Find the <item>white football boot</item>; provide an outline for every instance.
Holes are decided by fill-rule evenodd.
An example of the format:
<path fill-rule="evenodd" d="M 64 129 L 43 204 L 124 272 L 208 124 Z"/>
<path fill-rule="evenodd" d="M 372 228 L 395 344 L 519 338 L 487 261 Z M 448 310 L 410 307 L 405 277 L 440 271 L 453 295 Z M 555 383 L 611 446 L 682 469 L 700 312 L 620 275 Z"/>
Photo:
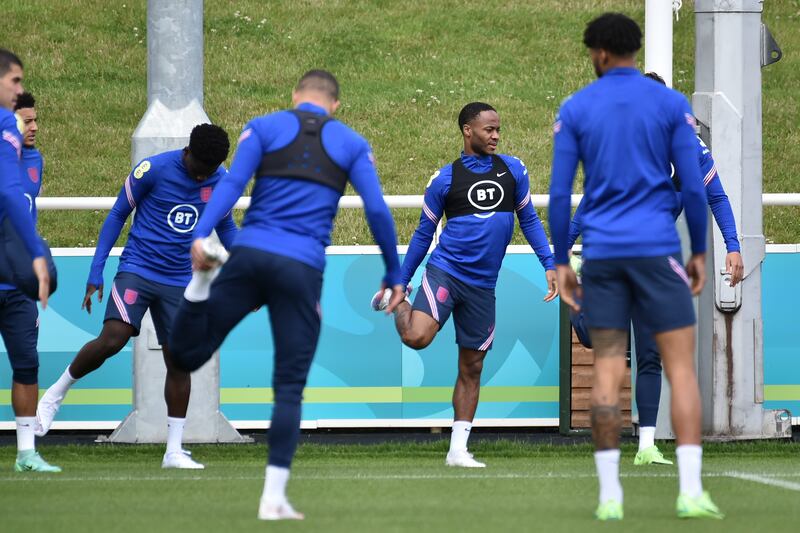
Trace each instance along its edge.
<path fill-rule="evenodd" d="M 39 401 L 37 407 L 35 424 L 34 425 L 34 433 L 37 437 L 41 437 L 47 434 L 58 411 L 64 399 L 64 395 L 60 395 L 53 391 L 53 387 L 50 387 L 45 393 Z"/>
<path fill-rule="evenodd" d="M 303 514 L 296 511 L 286 499 L 282 503 L 273 504 L 262 498 L 260 502 L 258 514 L 258 519 L 271 521 L 280 520 L 302 520 L 305 518 Z"/>
<path fill-rule="evenodd" d="M 447 455 L 445 464 L 448 466 L 468 468 L 485 468 L 486 464 L 475 460 L 472 454 L 465 450 L 460 450 L 458 451 L 449 451 Z"/>
<path fill-rule="evenodd" d="M 370 305 L 373 310 L 378 311 L 384 311 L 388 306 L 392 296 L 392 289 L 388 288 L 376 292 L 372 297 Z M 407 284 L 406 291 L 405 300 L 410 303 L 409 297 L 413 289 L 411 284 Z"/>
<path fill-rule="evenodd" d="M 162 468 L 166 469 L 170 468 L 181 469 L 204 469 L 204 465 L 193 460 L 188 454 L 183 451 L 171 452 L 165 453 L 162 462 Z"/>
<path fill-rule="evenodd" d="M 202 248 L 208 261 L 216 263 L 221 266 L 226 262 L 229 257 L 229 253 L 228 252 L 215 235 L 202 239 Z"/>

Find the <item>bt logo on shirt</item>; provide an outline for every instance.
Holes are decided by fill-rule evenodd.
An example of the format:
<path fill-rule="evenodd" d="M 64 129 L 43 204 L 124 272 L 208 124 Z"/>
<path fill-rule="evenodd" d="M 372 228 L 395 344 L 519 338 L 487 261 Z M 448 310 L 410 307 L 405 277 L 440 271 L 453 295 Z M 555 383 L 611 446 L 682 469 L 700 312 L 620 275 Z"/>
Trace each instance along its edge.
<path fill-rule="evenodd" d="M 198 210 L 193 205 L 187 204 L 180 204 L 173 207 L 170 211 L 167 217 L 167 222 L 172 229 L 179 233 L 187 233 L 192 231 L 196 224 L 199 216 Z"/>
<path fill-rule="evenodd" d="M 500 184 L 492 180 L 482 180 L 473 184 L 468 191 L 468 201 L 476 208 L 483 211 L 489 211 L 500 205 L 504 197 L 504 191 Z"/>

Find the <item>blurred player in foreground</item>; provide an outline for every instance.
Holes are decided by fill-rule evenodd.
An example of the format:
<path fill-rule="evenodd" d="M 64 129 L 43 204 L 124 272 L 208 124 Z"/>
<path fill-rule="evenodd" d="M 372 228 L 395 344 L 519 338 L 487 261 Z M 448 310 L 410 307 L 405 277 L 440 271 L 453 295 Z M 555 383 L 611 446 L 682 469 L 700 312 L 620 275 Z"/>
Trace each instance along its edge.
<path fill-rule="evenodd" d="M 0 329 L 13 370 L 12 381 L 12 406 L 16 416 L 18 452 L 15 471 L 60 472 L 61 468 L 49 464 L 36 452 L 34 431 L 36 406 L 38 399 L 38 376 L 39 358 L 37 349 L 39 325 L 38 307 L 35 302 L 12 284 L 0 283 Z M 15 111 L 23 137 L 21 161 L 22 165 L 20 181 L 35 227 L 37 218 L 35 201 L 40 191 L 42 182 L 43 160 L 35 145 L 38 128 L 34 96 L 24 91 L 16 100 Z"/>
<path fill-rule="evenodd" d="M 496 153 L 500 134 L 500 119 L 495 109 L 487 103 L 473 102 L 465 106 L 459 114 L 458 123 L 463 139 L 463 149 L 460 158 L 434 173 L 427 186 L 419 225 L 413 236 L 403 263 L 403 287 L 407 286 L 426 254 L 442 215 L 447 216 L 447 223 L 426 267 L 422 283 L 413 305 L 404 300 L 395 310 L 396 326 L 404 344 L 416 350 L 426 348 L 453 313 L 458 349 L 458 375 L 453 394 L 454 420 L 446 465 L 461 467 L 486 467 L 468 452 L 467 444 L 478 403 L 483 362 L 495 336 L 495 286 L 502 261 L 513 234 L 515 212 L 525 236 L 544 267 L 548 291 L 543 300 L 552 301 L 557 295 L 554 263 L 545 232 L 530 200 L 528 169 L 518 157 Z M 375 310 L 384 310 L 392 294 L 381 291 L 373 297 L 372 305 Z"/>
<path fill-rule="evenodd" d="M 292 94 L 294 108 L 254 118 L 243 129 L 229 175 L 222 181 L 193 233 L 192 256 L 195 272 L 186 290 L 170 337 L 175 361 L 182 368 L 193 371 L 206 362 L 237 323 L 262 304 L 268 308 L 274 345 L 273 408 L 268 438 L 269 456 L 258 516 L 262 520 L 303 519 L 303 515 L 292 508 L 285 491 L 300 431 L 302 394 L 317 345 L 321 323 L 320 301 L 325 255 L 338 205 L 348 180 L 362 197 L 368 224 L 383 254 L 386 270 L 382 286 L 394 288 L 390 312 L 403 297 L 393 218 L 385 204 L 369 143 L 354 131 L 331 116 L 339 106 L 339 84 L 329 71 L 311 70 L 300 79 Z M 207 239 L 214 225 L 232 208 L 252 176 L 256 177 L 251 203 L 229 258 Z"/>
<path fill-rule="evenodd" d="M 21 235 L 28 252 L 34 258 L 33 267 L 39 280 L 40 298 L 44 309 L 47 303 L 49 275 L 43 256 L 43 250 L 35 231 L 35 207 L 32 199 L 38 192 L 38 183 L 23 183 L 20 162 L 23 153 L 29 150 L 26 141 L 35 139 L 35 130 L 28 135 L 21 134 L 17 119 L 12 112 L 20 101 L 27 109 L 33 106 L 32 98 L 22 91 L 23 68 L 21 60 L 9 50 L 0 49 L 0 222 L 7 216 L 17 232 Z M 60 468 L 48 464 L 35 450 L 35 405 L 38 398 L 38 353 L 36 347 L 38 335 L 38 312 L 35 303 L 11 285 L 1 284 L 0 289 L 0 332 L 5 343 L 12 369 L 12 382 L 11 401 L 15 416 L 18 452 L 15 467 L 15 471 L 59 472 Z"/>
<path fill-rule="evenodd" d="M 143 315 L 150 309 L 158 340 L 161 346 L 167 370 L 164 392 L 167 408 L 168 431 L 166 452 L 162 461 L 162 468 L 202 469 L 203 465 L 193 460 L 181 445 L 191 388 L 191 375 L 173 364 L 168 341 L 171 326 L 184 289 L 191 278 L 191 233 L 219 181 L 227 172 L 221 165 L 228 155 L 229 141 L 226 132 L 218 126 L 203 123 L 192 130 L 188 146 L 182 150 L 169 151 L 142 160 L 127 177 L 117 199 L 101 229 L 87 284 L 82 306 L 91 313 L 93 293 L 97 292 L 98 302 L 102 301 L 104 285 L 103 272 L 107 258 L 127 219 L 135 208 L 136 214 L 111 289 L 102 330 L 98 338 L 84 345 L 56 383 L 51 386 L 39 402 L 37 413 L 37 435 L 46 434 L 70 387 L 78 380 L 99 368 L 106 360 L 119 352 L 131 338 L 139 334 Z M 229 212 L 217 225 L 217 232 L 223 244 L 230 246 L 237 231 Z"/>
<path fill-rule="evenodd" d="M 607 13 L 588 23 L 583 37 L 599 79 L 564 101 L 554 124 L 554 151 L 550 197 L 550 219 L 562 300 L 576 309 L 576 276 L 568 261 L 570 196 L 577 166 L 581 161 L 585 172 L 584 203 L 582 228 L 584 237 L 583 304 L 595 355 L 595 374 L 591 400 L 591 420 L 600 493 L 596 516 L 600 520 L 623 519 L 623 494 L 619 479 L 620 391 L 625 373 L 629 323 L 635 314 L 654 335 L 672 388 L 672 422 L 676 435 L 680 490 L 676 505 L 678 517 L 723 517 L 701 485 L 701 410 L 699 389 L 694 369 L 694 313 L 691 296 L 700 292 L 705 282 L 706 199 L 698 162 L 693 113 L 682 95 L 641 75 L 635 67 L 635 55 L 641 45 L 641 31 L 635 22 L 622 14 Z M 682 195 L 693 251 L 685 271 L 680 260 L 680 246 L 673 215 L 680 208 L 670 176 L 670 161 L 681 178 Z"/>
<path fill-rule="evenodd" d="M 635 336 L 636 354 L 636 401 L 639 417 L 639 449 L 634 460 L 635 465 L 661 464 L 672 465 L 672 461 L 666 460 L 654 441 L 661 389 L 662 373 L 661 360 L 657 345 L 652 335 L 634 313 L 632 321 Z M 697 155 L 700 166 L 708 204 L 725 241 L 727 250 L 726 261 L 726 269 L 730 276 L 730 285 L 734 286 L 741 281 L 743 274 L 743 264 L 734 216 L 727 196 L 719 179 L 714 161 L 709 150 L 701 139 L 697 137 Z M 569 245 L 570 250 L 581 232 L 583 205 L 582 202 L 576 210 L 570 228 Z M 672 181 L 679 197 L 678 206 L 682 211 L 681 186 L 680 176 L 673 173 Z M 650 72 L 644 75 L 665 86 L 664 80 L 656 73 Z M 681 211 L 676 211 L 675 218 L 679 215 Z"/>

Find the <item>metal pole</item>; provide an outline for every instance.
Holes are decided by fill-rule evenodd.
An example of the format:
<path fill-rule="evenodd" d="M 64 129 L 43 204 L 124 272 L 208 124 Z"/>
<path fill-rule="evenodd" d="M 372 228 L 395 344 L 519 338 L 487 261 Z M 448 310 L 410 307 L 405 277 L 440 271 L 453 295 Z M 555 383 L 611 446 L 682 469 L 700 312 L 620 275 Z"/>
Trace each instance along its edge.
<path fill-rule="evenodd" d="M 196 124 L 211 122 L 203 109 L 203 0 L 148 0 L 147 13 L 148 79 L 148 108 L 133 135 L 132 152 L 132 166 L 144 158 L 166 151 L 183 148 L 187 143 L 190 131 Z"/>
<path fill-rule="evenodd" d="M 673 69 L 673 0 L 646 0 L 645 11 L 645 72 L 657 72 L 666 82 L 667 86 L 672 87 Z"/>
<path fill-rule="evenodd" d="M 165 151 L 183 148 L 187 144 L 191 130 L 197 124 L 211 122 L 203 109 L 203 0 L 148 0 L 147 16 L 148 70 L 148 108 L 132 136 L 132 163 Z M 165 366 L 149 312 L 144 318 L 140 334 L 134 342 L 133 385 L 133 410 L 107 440 L 114 442 L 164 442 L 167 436 L 166 409 L 164 398 Z M 241 442 L 245 440 L 220 412 L 220 366 L 218 352 L 206 365 L 192 375 L 192 389 L 184 434 L 184 442 Z"/>
<path fill-rule="evenodd" d="M 745 280 L 734 289 L 729 287 L 724 273 L 726 249 L 719 229 L 713 231 L 713 254 L 709 254 L 709 281 L 700 299 L 699 324 L 699 376 L 703 401 L 704 432 L 708 435 L 729 438 L 770 438 L 791 436 L 791 420 L 786 411 L 763 410 L 763 334 L 761 290 L 761 265 L 765 255 L 765 241 L 762 222 L 762 97 L 761 79 L 763 27 L 761 23 L 762 0 L 696 0 L 696 67 L 693 106 L 705 141 L 711 148 L 719 174 L 731 203 L 740 237 L 745 270 Z"/>

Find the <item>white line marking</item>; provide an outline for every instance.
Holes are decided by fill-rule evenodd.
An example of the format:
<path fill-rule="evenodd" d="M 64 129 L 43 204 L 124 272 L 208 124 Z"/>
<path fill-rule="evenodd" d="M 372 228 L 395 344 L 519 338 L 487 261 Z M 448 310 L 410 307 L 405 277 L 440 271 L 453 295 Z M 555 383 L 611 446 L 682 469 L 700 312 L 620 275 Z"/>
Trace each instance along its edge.
<path fill-rule="evenodd" d="M 727 473 L 728 477 L 749 481 L 775 487 L 796 491 L 800 491 L 800 483 L 792 482 L 756 474 L 736 472 Z"/>
<path fill-rule="evenodd" d="M 345 475 L 293 474 L 292 479 L 325 481 L 323 480 L 384 480 L 388 481 L 405 480 L 494 479 L 588 479 L 597 477 L 594 473 L 568 473 L 548 472 L 550 473 L 526 474 L 507 473 L 489 474 L 355 474 Z M 67 477 L 58 475 L 39 477 L 14 475 L 0 478 L 0 482 L 63 481 L 77 482 L 118 481 L 246 481 L 263 480 L 263 476 L 203 476 L 199 475 L 185 476 L 178 475 L 174 476 L 103 476 Z M 782 480 L 781 478 L 800 478 L 800 472 L 768 473 L 719 472 L 704 473 L 703 478 L 734 478 L 774 485 L 792 490 L 800 490 L 800 483 Z M 677 472 L 638 472 L 636 473 L 621 473 L 620 478 L 677 478 Z"/>

